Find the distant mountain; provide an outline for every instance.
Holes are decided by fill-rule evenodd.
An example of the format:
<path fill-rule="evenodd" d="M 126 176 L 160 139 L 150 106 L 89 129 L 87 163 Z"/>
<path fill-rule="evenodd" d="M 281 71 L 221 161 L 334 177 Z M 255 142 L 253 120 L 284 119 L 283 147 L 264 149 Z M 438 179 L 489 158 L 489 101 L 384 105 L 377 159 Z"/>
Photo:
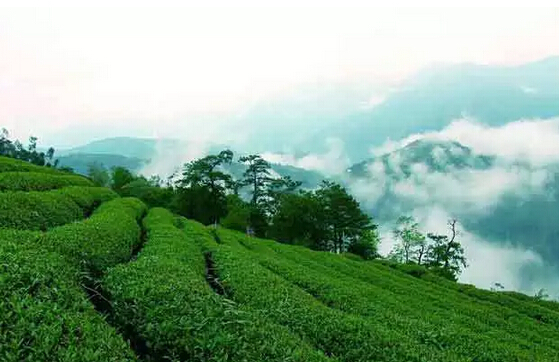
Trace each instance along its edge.
<path fill-rule="evenodd" d="M 72 167 L 78 173 L 85 174 L 89 165 L 93 163 L 101 164 L 108 168 L 116 166 L 123 166 L 135 172 L 139 172 L 155 158 L 163 157 L 172 161 L 176 158 L 177 164 L 172 166 L 178 168 L 182 167 L 180 157 L 173 157 L 173 154 L 180 154 L 189 145 L 183 141 L 171 139 L 148 139 L 142 138 L 120 137 L 118 138 L 110 138 L 96 141 L 68 150 L 57 152 L 57 158 L 62 166 Z M 306 188 L 314 188 L 321 182 L 324 177 L 321 173 L 287 165 L 272 164 L 272 172 L 279 176 L 288 176 L 303 183 L 302 186 Z M 245 165 L 235 162 L 228 168 L 235 177 L 240 178 L 245 169 Z M 216 153 L 229 147 L 222 145 L 212 145 L 207 153 Z"/>
<path fill-rule="evenodd" d="M 426 165 L 428 172 L 445 172 L 467 168 L 474 169 L 486 169 L 492 166 L 495 160 L 494 157 L 483 155 L 474 155 L 471 149 L 453 141 L 433 141 L 420 139 L 409 144 L 403 148 L 376 158 L 370 158 L 354 165 L 346 171 L 350 173 L 355 177 L 361 177 L 372 176 L 369 167 L 382 165 L 385 174 L 390 175 L 396 179 L 410 177 L 413 171 L 412 167 L 416 164 Z"/>
<path fill-rule="evenodd" d="M 456 142 L 444 141 L 419 140 L 392 152 L 354 165 L 347 170 L 347 182 L 370 213 L 380 222 L 390 222 L 402 215 L 427 212 L 431 208 L 439 208 L 458 218 L 467 230 L 484 239 L 498 243 L 517 245 L 536 252 L 548 261 L 559 263 L 559 179 L 559 164 L 535 166 L 517 160 L 507 161 L 491 155 L 477 155 L 469 148 Z"/>
<path fill-rule="evenodd" d="M 60 155 L 79 154 L 102 154 L 119 155 L 130 158 L 135 158 L 145 160 L 151 159 L 157 151 L 157 147 L 166 148 L 179 148 L 182 141 L 173 139 L 164 139 L 160 140 L 156 139 L 125 137 L 118 137 L 114 138 L 108 138 L 94 141 L 85 145 L 77 147 L 72 149 L 60 151 L 56 153 Z"/>
<path fill-rule="evenodd" d="M 305 189 L 312 189 L 318 186 L 326 177 L 322 174 L 316 171 L 307 170 L 293 166 L 276 164 L 272 163 L 271 166 L 271 177 L 282 177 L 289 176 L 295 181 L 301 181 L 301 187 Z M 245 164 L 234 162 L 224 168 L 236 179 L 241 179 L 246 168 Z"/>
<path fill-rule="evenodd" d="M 122 156 L 123 155 L 105 154 L 72 153 L 64 156 L 57 157 L 60 166 L 67 167 L 71 167 L 76 172 L 85 175 L 87 172 L 89 165 L 94 164 L 102 165 L 108 169 L 118 166 L 125 167 L 131 171 L 138 172 L 146 165 L 147 161 L 139 158 Z"/>

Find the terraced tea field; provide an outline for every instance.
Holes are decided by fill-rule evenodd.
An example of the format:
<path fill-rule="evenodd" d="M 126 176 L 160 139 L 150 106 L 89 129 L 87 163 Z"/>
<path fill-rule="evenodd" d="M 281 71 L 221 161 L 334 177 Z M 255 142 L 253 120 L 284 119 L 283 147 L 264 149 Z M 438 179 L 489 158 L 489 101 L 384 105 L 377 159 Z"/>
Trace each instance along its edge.
<path fill-rule="evenodd" d="M 363 261 L 352 255 L 336 255 L 249 237 L 243 234 L 220 228 L 216 229 L 176 216 L 161 207 L 148 210 L 140 200 L 120 197 L 108 189 L 93 187 L 88 179 L 0 157 L 0 351 L 0 361 L 375 361 L 484 361 L 559 361 L 559 305 L 515 293 L 490 292 L 427 275 L 415 277 L 377 261 Z"/>

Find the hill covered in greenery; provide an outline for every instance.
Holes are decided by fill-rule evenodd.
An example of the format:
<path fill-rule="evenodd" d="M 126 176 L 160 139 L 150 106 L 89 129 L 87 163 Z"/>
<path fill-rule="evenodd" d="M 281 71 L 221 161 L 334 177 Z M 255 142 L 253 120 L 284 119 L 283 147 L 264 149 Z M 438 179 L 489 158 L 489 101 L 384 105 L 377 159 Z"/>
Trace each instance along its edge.
<path fill-rule="evenodd" d="M 165 203 L 158 198 L 166 192 L 163 186 L 136 179 L 122 183 L 129 176 L 122 170 L 112 173 L 110 188 L 94 186 L 95 180 L 51 168 L 36 166 L 23 161 L 0 157 L 0 320 L 0 361 L 380 361 L 555 361 L 559 359 L 559 304 L 516 293 L 481 290 L 449 280 L 428 265 L 415 262 L 405 264 L 365 254 L 359 256 L 347 252 L 348 245 L 334 245 L 333 251 L 319 251 L 256 237 L 228 229 L 210 219 L 210 226 L 179 216 L 164 208 L 146 206 L 147 201 Z M 229 153 L 187 164 L 182 187 L 193 188 L 202 169 L 212 162 L 229 159 Z M 308 197 L 318 202 L 345 195 L 342 188 L 328 183 Z M 143 200 L 123 196 L 131 182 L 143 182 L 144 190 L 160 189 L 159 193 L 140 194 Z M 333 211 L 353 204 L 347 200 L 340 204 L 324 204 Z M 255 156 L 244 159 L 251 166 L 263 164 Z M 404 239 L 414 233 L 414 225 L 402 230 Z M 215 168 L 208 175 L 227 177 Z M 361 226 L 366 229 L 371 220 L 364 218 Z"/>
<path fill-rule="evenodd" d="M 364 161 L 354 165 L 347 170 L 348 183 L 362 191 L 357 196 L 366 206 L 366 210 L 382 222 L 396 220 L 400 215 L 431 207 L 443 208 L 457 217 L 467 230 L 495 244 L 510 244 L 535 251 L 548 262 L 558 265 L 559 245 L 556 241 L 559 235 L 559 229 L 556 221 L 559 217 L 559 164 L 555 162 L 538 164 L 515 159 L 505 159 L 492 155 L 476 154 L 472 149 L 457 142 L 426 139 L 421 139 L 385 154 Z"/>

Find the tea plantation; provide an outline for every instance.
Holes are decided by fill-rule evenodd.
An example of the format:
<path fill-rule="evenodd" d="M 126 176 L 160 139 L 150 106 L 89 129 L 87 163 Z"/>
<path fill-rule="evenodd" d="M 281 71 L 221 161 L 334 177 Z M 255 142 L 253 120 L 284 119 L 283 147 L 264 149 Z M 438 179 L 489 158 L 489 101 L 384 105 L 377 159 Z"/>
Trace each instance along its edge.
<path fill-rule="evenodd" d="M 227 229 L 208 227 L 175 215 L 163 208 L 148 209 L 139 199 L 120 197 L 109 189 L 94 187 L 87 178 L 0 157 L 0 361 L 333 361 L 500 362 L 519 361 L 559 361 L 559 304 L 540 300 L 517 293 L 491 292 L 452 282 L 429 274 L 413 275 L 382 261 L 365 261 L 353 255 L 337 255 L 250 237 Z"/>

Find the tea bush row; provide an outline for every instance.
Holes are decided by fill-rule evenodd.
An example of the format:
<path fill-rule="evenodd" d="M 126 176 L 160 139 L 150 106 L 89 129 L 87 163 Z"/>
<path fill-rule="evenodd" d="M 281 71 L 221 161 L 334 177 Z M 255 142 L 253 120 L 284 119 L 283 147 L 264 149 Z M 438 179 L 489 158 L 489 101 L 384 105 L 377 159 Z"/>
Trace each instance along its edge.
<path fill-rule="evenodd" d="M 275 252 L 260 240 L 248 238 L 241 234 L 235 234 L 243 244 L 248 246 L 254 251 L 253 255 L 263 266 L 305 290 L 327 305 L 350 313 L 374 318 L 375 322 L 388 326 L 415 340 L 419 344 L 423 343 L 452 351 L 465 357 L 490 358 L 505 361 L 521 359 L 548 360 L 552 357 L 557 357 L 555 341 L 548 331 L 530 318 L 520 318 L 495 320 L 500 311 L 498 307 L 490 309 L 479 303 L 464 303 L 460 300 L 451 298 L 455 293 L 449 291 L 446 303 L 438 305 L 428 298 L 423 297 L 429 293 L 421 289 L 422 282 L 415 282 L 416 293 L 412 295 L 395 294 L 388 289 L 363 282 L 328 267 L 322 262 L 315 262 L 304 257 L 302 253 L 287 246 L 275 246 L 279 249 Z M 467 308 L 473 316 L 457 313 Z M 436 337 L 426 335 L 431 331 L 437 331 Z M 518 333 L 519 326 L 526 332 L 522 334 Z M 557 337 L 557 331 L 555 327 L 552 334 Z M 289 255 L 297 260 L 291 260 L 284 255 Z M 315 254 L 326 256 L 323 252 Z"/>
<path fill-rule="evenodd" d="M 68 186 L 94 186 L 90 180 L 82 176 L 76 175 L 58 175 L 39 172 L 2 172 L 0 175 L 0 191 L 43 191 L 62 188 Z"/>
<path fill-rule="evenodd" d="M 230 300 L 215 293 L 206 280 L 206 262 L 200 247 L 203 238 L 212 238 L 201 225 L 191 222 L 184 222 L 185 232 L 176 227 L 173 215 L 164 209 L 157 208 L 150 211 L 144 222 L 147 233 L 147 242 L 136 260 L 128 264 L 120 265 L 110 270 L 104 280 L 103 286 L 112 301 L 116 321 L 124 330 L 133 330 L 137 339 L 143 341 L 148 348 L 147 359 L 157 356 L 158 360 L 205 361 L 325 361 L 328 359 L 292 336 L 282 327 L 268 322 L 266 318 L 258 318 L 240 309 Z"/>
<path fill-rule="evenodd" d="M 61 189 L 41 192 L 33 191 L 29 192 L 17 191 L 0 192 L 0 228 L 6 228 L 36 230 L 44 230 L 82 219 L 87 216 L 101 203 L 114 199 L 118 195 L 109 189 L 98 187 L 88 187 L 70 186 Z"/>
<path fill-rule="evenodd" d="M 53 361 L 76 362 L 98 362 L 111 361 L 115 362 L 134 361 L 135 357 L 128 345 L 122 338 L 94 309 L 79 283 L 81 276 L 78 266 L 67 262 L 60 254 L 40 248 L 34 241 L 41 236 L 36 232 L 4 230 L 0 234 L 0 361 L 11 362 L 49 362 Z"/>

